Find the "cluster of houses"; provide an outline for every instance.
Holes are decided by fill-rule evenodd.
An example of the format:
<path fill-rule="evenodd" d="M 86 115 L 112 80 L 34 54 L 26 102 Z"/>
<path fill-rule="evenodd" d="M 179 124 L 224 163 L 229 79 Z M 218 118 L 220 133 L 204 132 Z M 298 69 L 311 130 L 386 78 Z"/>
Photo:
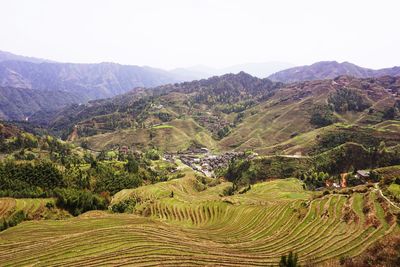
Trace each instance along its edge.
<path fill-rule="evenodd" d="M 325 186 L 329 188 L 346 188 L 348 185 L 348 180 L 347 182 L 348 174 L 346 173 L 344 173 L 340 175 L 340 183 L 334 182 L 333 180 L 329 179 L 328 178 L 325 182 Z M 355 176 L 358 180 L 360 184 L 361 184 L 373 182 L 375 181 L 371 180 L 371 176 L 370 171 L 366 170 L 358 170 L 355 174 Z M 316 190 L 322 190 L 325 188 L 319 188 Z"/>
<path fill-rule="evenodd" d="M 230 161 L 236 158 L 244 157 L 246 155 L 242 152 L 228 152 L 218 155 L 214 155 L 209 152 L 207 148 L 201 148 L 197 149 L 193 149 L 189 152 L 179 153 L 178 156 L 181 161 L 186 165 L 197 171 L 202 173 L 208 177 L 214 177 L 214 171 L 219 168 L 227 167 Z"/>

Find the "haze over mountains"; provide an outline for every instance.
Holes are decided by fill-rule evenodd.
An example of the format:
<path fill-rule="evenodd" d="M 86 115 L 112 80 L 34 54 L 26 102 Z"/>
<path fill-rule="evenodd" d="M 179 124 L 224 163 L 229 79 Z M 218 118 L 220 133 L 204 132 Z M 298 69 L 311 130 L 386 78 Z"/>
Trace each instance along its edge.
<path fill-rule="evenodd" d="M 124 93 L 136 87 L 152 87 L 163 84 L 181 81 L 171 73 L 162 70 L 148 67 L 129 66 L 112 63 L 86 64 L 60 63 L 39 59 L 17 56 L 3 51 L 0 55 L 0 93 L 2 96 L 0 103 L 0 111 L 3 119 L 21 120 L 39 110 L 52 110 L 71 103 L 84 103 L 92 99 L 105 98 Z M 41 99 L 45 94 L 47 105 L 41 105 L 34 99 Z M 14 101 L 23 97 L 24 101 Z M 19 88 L 14 91 L 10 91 L 10 88 Z"/>
<path fill-rule="evenodd" d="M 387 68 L 376 70 L 361 67 L 354 64 L 348 62 L 344 62 L 340 63 L 335 61 L 320 61 L 322 62 L 317 62 L 311 65 L 295 67 L 288 69 L 280 71 L 269 76 L 268 78 L 275 81 L 286 82 L 284 83 L 293 82 L 311 80 L 333 79 L 334 78 L 341 75 L 346 75 L 353 76 L 359 78 L 376 77 L 388 75 L 395 76 L 400 75 L 400 67 Z"/>
<path fill-rule="evenodd" d="M 400 75 L 400 67 L 396 67 L 377 70 L 363 68 L 347 62 L 339 63 L 334 61 L 318 62 L 309 66 L 295 67 L 283 70 L 282 69 L 293 66 L 289 63 L 281 62 L 253 63 L 237 65 L 225 68 L 217 69 L 199 65 L 187 68 L 180 68 L 169 71 L 143 66 L 134 66 L 111 63 L 86 64 L 62 63 L 44 59 L 14 55 L 12 53 L 0 51 L 0 118 L 6 120 L 25 120 L 38 111 L 43 111 L 47 112 L 56 110 L 73 103 L 85 103 L 90 100 L 113 97 L 127 92 L 137 87 L 149 88 L 161 85 L 206 78 L 227 73 L 237 73 L 244 71 L 254 76 L 263 78 L 268 76 L 269 80 L 287 83 L 299 81 L 311 80 L 332 79 L 340 75 L 347 75 L 362 78 L 388 75 L 395 76 Z"/>
<path fill-rule="evenodd" d="M 50 60 L 37 58 L 24 56 L 18 55 L 8 52 L 4 51 L 0 51 L 0 62 L 13 60 L 16 61 L 22 61 L 35 63 L 50 62 L 56 62 Z"/>
<path fill-rule="evenodd" d="M 218 75 L 219 76 L 228 73 L 238 73 L 243 71 L 253 76 L 260 78 L 264 78 L 270 75 L 279 71 L 294 67 L 294 65 L 290 63 L 277 61 L 269 61 L 271 62 L 266 62 L 250 63 L 240 64 L 222 68 L 213 68 L 201 65 L 194 66 L 185 68 L 178 68 L 171 70 L 171 72 L 180 75 L 188 80 L 191 80 L 207 78 Z"/>

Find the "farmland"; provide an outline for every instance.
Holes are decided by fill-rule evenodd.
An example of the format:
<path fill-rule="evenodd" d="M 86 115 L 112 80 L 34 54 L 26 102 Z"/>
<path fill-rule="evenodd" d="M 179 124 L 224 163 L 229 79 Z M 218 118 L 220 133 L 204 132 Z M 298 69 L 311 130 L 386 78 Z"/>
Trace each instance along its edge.
<path fill-rule="evenodd" d="M 46 218 L 52 219 L 59 218 L 67 216 L 68 217 L 67 213 L 55 208 L 55 204 L 54 200 L 50 198 L 37 199 L 21 198 L 23 199 L 5 198 L 0 198 L 0 219 L 6 219 L 12 217 L 16 213 L 22 211 L 28 219 L 42 219 Z"/>
<path fill-rule="evenodd" d="M 373 189 L 347 194 L 330 194 L 324 195 L 303 190 L 301 181 L 295 179 L 275 180 L 257 183 L 247 192 L 230 196 L 223 196 L 223 189 L 231 183 L 223 182 L 217 185 L 205 184 L 201 187 L 197 178 L 188 171 L 184 178 L 121 191 L 114 196 L 111 206 L 116 205 L 130 199 L 134 199 L 136 204 L 129 212 L 123 214 L 99 211 L 88 212 L 78 217 L 58 221 L 54 220 L 27 221 L 0 233 L 0 266 L 24 266 L 28 265 L 49 266 L 133 265 L 138 266 L 160 265 L 169 266 L 185 265 L 254 266 L 276 265 L 279 261 L 280 256 L 291 251 L 297 252 L 301 263 L 320 263 L 346 256 L 354 256 L 359 254 L 375 241 L 398 230 L 393 208 L 380 198 L 378 191 Z M 9 199 L 8 204 L 2 204 L 1 210 L 8 209 L 14 200 Z"/>

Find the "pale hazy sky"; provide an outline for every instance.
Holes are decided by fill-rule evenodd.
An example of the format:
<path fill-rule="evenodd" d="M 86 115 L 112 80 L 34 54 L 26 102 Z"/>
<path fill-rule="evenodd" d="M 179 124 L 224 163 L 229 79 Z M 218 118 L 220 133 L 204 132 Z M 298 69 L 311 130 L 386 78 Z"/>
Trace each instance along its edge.
<path fill-rule="evenodd" d="M 400 0 L 336 0 L 332 1 L 322 0 L 209 0 L 125 0 L 79 0 L 0 0 L 0 49 L 18 54 L 46 58 L 64 62 L 95 62 L 108 61 L 126 64 L 145 65 L 167 69 L 202 64 L 214 67 L 221 67 L 235 64 L 251 62 L 284 61 L 299 65 L 310 64 L 316 61 L 326 60 L 349 61 L 362 66 L 374 68 L 388 67 L 400 64 Z"/>

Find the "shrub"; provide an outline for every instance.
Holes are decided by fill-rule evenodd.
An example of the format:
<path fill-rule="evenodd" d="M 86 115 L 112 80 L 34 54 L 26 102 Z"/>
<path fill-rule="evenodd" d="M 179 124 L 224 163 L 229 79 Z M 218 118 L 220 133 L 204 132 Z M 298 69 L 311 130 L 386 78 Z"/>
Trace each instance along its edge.
<path fill-rule="evenodd" d="M 125 165 L 125 170 L 130 173 L 137 173 L 139 169 L 139 165 L 137 161 L 136 161 L 132 155 L 129 155 L 128 157 L 128 161 Z"/>
<path fill-rule="evenodd" d="M 361 94 L 361 93 L 356 90 L 347 88 L 342 88 L 337 90 L 336 91 L 336 92 L 330 95 L 328 99 L 328 103 L 332 105 L 335 111 L 340 112 L 352 111 L 356 111 L 359 112 L 364 110 L 369 107 L 370 107 L 370 103 L 366 102 Z"/>
<path fill-rule="evenodd" d="M 155 149 L 151 149 L 147 151 L 146 150 L 145 156 L 147 159 L 152 160 L 159 160 L 160 158 L 159 152 Z"/>
<path fill-rule="evenodd" d="M 50 195 L 52 190 L 57 187 L 61 187 L 65 186 L 64 178 L 62 174 L 54 164 L 50 162 L 41 162 L 36 164 L 28 163 L 17 164 L 13 161 L 9 161 L 4 164 L 0 164 L 0 195 L 4 196 L 23 197 L 42 197 Z"/>
<path fill-rule="evenodd" d="M 300 265 L 298 263 L 298 258 L 297 253 L 293 254 L 293 252 L 289 252 L 289 253 L 286 257 L 286 255 L 281 256 L 281 259 L 279 263 L 279 267 L 299 267 Z"/>
<path fill-rule="evenodd" d="M 336 122 L 337 120 L 334 116 L 332 111 L 328 105 L 323 105 L 319 104 L 314 106 L 311 114 L 310 123 L 315 125 L 318 127 L 322 127 L 327 126 Z"/>
<path fill-rule="evenodd" d="M 136 207 L 137 201 L 135 198 L 128 198 L 128 199 L 121 201 L 113 205 L 112 205 L 111 209 L 113 212 L 120 213 L 129 212 L 133 212 L 135 205 Z"/>
<path fill-rule="evenodd" d="M 130 188 L 135 188 L 141 185 L 143 181 L 139 174 L 134 173 L 122 172 L 117 172 L 111 167 L 107 165 L 103 164 L 99 164 L 97 168 L 92 172 L 92 176 L 96 177 L 96 183 L 95 181 L 94 191 L 98 193 L 104 192 L 108 192 L 112 195 L 123 189 Z"/>
<path fill-rule="evenodd" d="M 222 195 L 225 196 L 230 196 L 234 194 L 235 190 L 235 188 L 233 184 L 232 186 L 228 186 L 223 189 Z"/>
<path fill-rule="evenodd" d="M 6 230 L 7 228 L 15 226 L 20 223 L 26 219 L 26 215 L 24 211 L 20 210 L 14 213 L 8 218 L 7 219 L 3 218 L 1 222 L 0 220 L 0 231 Z"/>
<path fill-rule="evenodd" d="M 70 189 L 56 189 L 54 192 L 57 199 L 56 201 L 56 205 L 69 211 L 72 215 L 76 216 L 87 211 L 92 210 L 102 210 L 107 209 L 108 203 L 105 199 L 98 195 L 86 190 Z"/>

